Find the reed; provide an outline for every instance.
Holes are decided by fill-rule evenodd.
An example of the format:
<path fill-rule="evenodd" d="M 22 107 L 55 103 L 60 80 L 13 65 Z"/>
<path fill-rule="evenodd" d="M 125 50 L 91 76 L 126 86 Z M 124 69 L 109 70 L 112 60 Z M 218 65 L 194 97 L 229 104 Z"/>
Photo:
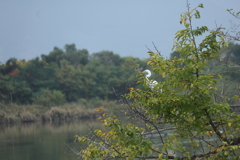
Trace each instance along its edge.
<path fill-rule="evenodd" d="M 0 103 L 0 124 L 21 123 L 33 122 L 40 121 L 64 121 L 82 119 L 92 119 L 100 117 L 100 113 L 96 111 L 98 108 L 102 108 L 104 111 L 115 114 L 116 113 L 122 108 L 122 106 L 114 101 L 112 101 L 92 100 L 87 103 L 80 103 L 82 102 L 75 103 L 67 103 L 63 105 L 51 107 L 51 108 L 35 104 L 29 105 L 6 104 Z"/>
<path fill-rule="evenodd" d="M 22 111 L 19 116 L 21 122 L 32 122 L 39 121 L 39 119 L 35 116 L 37 115 L 33 115 L 35 114 L 28 112 L 30 111 Z"/>

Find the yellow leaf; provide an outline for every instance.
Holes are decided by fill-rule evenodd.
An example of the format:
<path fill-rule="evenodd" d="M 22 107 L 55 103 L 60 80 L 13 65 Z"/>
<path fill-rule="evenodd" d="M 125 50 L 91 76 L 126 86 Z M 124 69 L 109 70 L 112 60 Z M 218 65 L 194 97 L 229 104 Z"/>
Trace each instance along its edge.
<path fill-rule="evenodd" d="M 106 125 L 108 124 L 108 121 L 107 120 L 103 120 L 103 124 Z"/>
<path fill-rule="evenodd" d="M 228 155 L 228 151 L 224 151 L 224 155 L 227 156 Z"/>
<path fill-rule="evenodd" d="M 159 53 L 154 53 L 153 57 L 154 59 L 157 58 L 158 54 Z"/>
<path fill-rule="evenodd" d="M 128 88 L 130 92 L 133 92 L 135 90 L 133 89 L 135 88 L 131 87 L 129 88 Z"/>
<path fill-rule="evenodd" d="M 231 123 L 228 123 L 229 128 L 231 125 Z"/>
<path fill-rule="evenodd" d="M 102 111 L 104 109 L 100 108 L 96 111 Z"/>
<path fill-rule="evenodd" d="M 186 26 L 187 22 L 185 17 L 183 20 L 184 25 Z"/>
<path fill-rule="evenodd" d="M 211 137 L 212 136 L 212 132 L 210 131 L 208 131 L 208 133 Z"/>
<path fill-rule="evenodd" d="M 158 158 L 160 158 L 164 155 L 162 154 L 163 153 L 159 154 Z"/>
<path fill-rule="evenodd" d="M 193 83 L 191 83 L 190 88 L 194 87 L 193 86 Z"/>
<path fill-rule="evenodd" d="M 110 115 L 110 117 L 115 118 L 115 116 L 114 115 Z"/>
<path fill-rule="evenodd" d="M 147 64 L 150 65 L 151 65 L 152 61 L 148 61 Z"/>
<path fill-rule="evenodd" d="M 166 72 L 163 72 L 162 75 L 163 78 L 166 77 Z"/>
<path fill-rule="evenodd" d="M 149 150 L 150 154 L 152 154 L 152 150 L 151 149 Z"/>
<path fill-rule="evenodd" d="M 100 130 L 95 131 L 97 132 L 96 135 L 96 136 L 100 137 L 99 136 L 103 135 L 102 131 Z"/>

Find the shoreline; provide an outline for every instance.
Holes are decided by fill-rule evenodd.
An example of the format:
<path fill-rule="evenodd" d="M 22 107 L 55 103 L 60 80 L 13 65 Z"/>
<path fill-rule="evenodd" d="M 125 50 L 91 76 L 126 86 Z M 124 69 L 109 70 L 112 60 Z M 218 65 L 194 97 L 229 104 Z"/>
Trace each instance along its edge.
<path fill-rule="evenodd" d="M 97 111 L 87 112 L 78 112 L 78 110 L 73 110 L 70 112 L 66 110 L 61 109 L 61 108 L 54 107 L 50 109 L 50 110 L 43 114 L 35 114 L 28 111 L 24 111 L 20 113 L 18 113 L 18 115 L 4 113 L 4 111 L 0 110 L 0 124 L 9 124 L 22 123 L 41 122 L 50 122 L 67 121 L 71 120 L 88 119 L 95 119 L 99 117 L 100 115 Z"/>
<path fill-rule="evenodd" d="M 92 107 L 92 108 L 80 105 L 75 103 L 71 104 L 67 104 L 60 106 L 50 107 L 50 108 L 38 105 L 18 105 L 14 104 L 6 105 L 0 104 L 0 124 L 12 124 L 19 123 L 40 122 L 48 122 L 67 121 L 71 120 L 90 119 L 96 119 L 100 116 L 102 112 L 97 112 L 98 108 L 103 108 L 103 110 L 107 112 L 112 114 L 116 114 L 116 110 L 118 110 L 121 105 L 111 102 L 105 102 L 105 105 L 99 105 L 99 107 Z"/>

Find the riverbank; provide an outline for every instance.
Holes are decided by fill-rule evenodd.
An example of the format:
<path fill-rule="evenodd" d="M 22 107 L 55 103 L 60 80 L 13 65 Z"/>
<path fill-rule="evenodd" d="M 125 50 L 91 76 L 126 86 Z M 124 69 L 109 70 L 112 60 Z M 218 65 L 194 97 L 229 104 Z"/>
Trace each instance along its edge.
<path fill-rule="evenodd" d="M 77 103 L 72 103 L 61 105 L 62 106 L 47 107 L 39 105 L 26 105 L 8 104 L 4 104 L 0 103 L 0 124 L 23 123 L 32 122 L 43 121 L 41 122 L 49 121 L 47 122 L 56 121 L 64 121 L 80 119 L 94 119 L 99 117 L 101 113 L 97 111 L 98 108 L 102 108 L 107 112 L 115 114 L 117 113 L 119 109 L 123 108 L 121 104 L 118 104 L 114 101 L 98 101 L 96 102 L 90 102 L 85 104 Z"/>

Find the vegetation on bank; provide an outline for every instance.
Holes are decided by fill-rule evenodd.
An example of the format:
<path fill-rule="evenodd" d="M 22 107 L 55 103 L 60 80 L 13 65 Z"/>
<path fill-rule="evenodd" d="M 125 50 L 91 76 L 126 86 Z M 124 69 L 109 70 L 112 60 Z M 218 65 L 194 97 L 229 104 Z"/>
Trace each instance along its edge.
<path fill-rule="evenodd" d="M 92 101 L 84 104 L 85 103 L 69 103 L 62 105 L 58 106 L 48 107 L 40 105 L 20 105 L 9 103 L 11 104 L 6 104 L 0 103 L 0 124 L 21 123 L 31 122 L 42 121 L 49 121 L 47 122 L 65 120 L 63 121 L 82 119 L 86 119 L 97 118 L 101 115 L 100 114 L 96 109 L 100 107 L 103 108 L 110 113 L 117 114 L 117 113 L 122 107 L 122 105 L 116 103 L 116 101 L 105 101 L 100 100 L 96 101 Z"/>

